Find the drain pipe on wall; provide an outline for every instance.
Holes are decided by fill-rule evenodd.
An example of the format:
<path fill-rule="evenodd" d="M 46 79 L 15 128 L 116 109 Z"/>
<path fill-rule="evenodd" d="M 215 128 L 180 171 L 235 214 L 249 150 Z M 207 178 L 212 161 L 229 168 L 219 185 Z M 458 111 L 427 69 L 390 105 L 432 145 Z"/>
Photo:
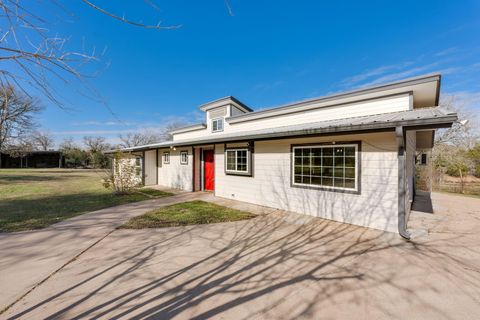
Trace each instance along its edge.
<path fill-rule="evenodd" d="M 406 221 L 406 188 L 405 151 L 405 139 L 404 128 L 401 126 L 397 126 L 395 129 L 398 151 L 398 212 L 398 231 L 401 236 L 406 239 L 410 240 L 411 235 L 406 229 L 407 222 Z"/>

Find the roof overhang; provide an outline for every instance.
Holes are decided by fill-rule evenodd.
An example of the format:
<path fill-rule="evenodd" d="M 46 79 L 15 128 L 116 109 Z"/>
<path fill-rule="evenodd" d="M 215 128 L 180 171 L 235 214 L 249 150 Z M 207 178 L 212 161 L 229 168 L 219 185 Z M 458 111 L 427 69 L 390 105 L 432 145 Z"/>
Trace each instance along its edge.
<path fill-rule="evenodd" d="M 227 105 L 233 105 L 239 109 L 246 113 L 249 113 L 253 111 L 253 110 L 234 97 L 232 96 L 229 96 L 209 102 L 200 106 L 199 109 L 203 111 L 207 111 L 216 108 Z"/>
<path fill-rule="evenodd" d="M 435 135 L 435 130 L 424 130 L 420 131 L 416 131 L 416 149 L 417 151 L 429 149 L 432 149 L 434 145 Z"/>

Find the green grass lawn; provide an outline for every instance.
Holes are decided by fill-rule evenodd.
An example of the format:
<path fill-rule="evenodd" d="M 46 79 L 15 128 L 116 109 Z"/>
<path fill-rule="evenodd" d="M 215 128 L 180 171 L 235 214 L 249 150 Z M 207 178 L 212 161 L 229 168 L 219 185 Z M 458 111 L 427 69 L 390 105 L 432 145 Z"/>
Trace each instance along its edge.
<path fill-rule="evenodd" d="M 104 188 L 100 181 L 105 175 L 103 171 L 99 170 L 67 169 L 0 169 L 0 232 L 11 232 L 43 228 L 59 221 L 91 211 L 122 204 L 172 195 L 170 193 L 149 189 L 141 189 L 142 194 L 138 192 L 126 195 L 114 195 L 111 191 Z"/>
<path fill-rule="evenodd" d="M 170 227 L 200 224 L 204 224 L 235 221 L 249 219 L 255 216 L 251 213 L 225 207 L 202 201 L 192 201 L 181 203 L 161 208 L 131 219 L 119 228 L 131 229 L 154 228 Z"/>

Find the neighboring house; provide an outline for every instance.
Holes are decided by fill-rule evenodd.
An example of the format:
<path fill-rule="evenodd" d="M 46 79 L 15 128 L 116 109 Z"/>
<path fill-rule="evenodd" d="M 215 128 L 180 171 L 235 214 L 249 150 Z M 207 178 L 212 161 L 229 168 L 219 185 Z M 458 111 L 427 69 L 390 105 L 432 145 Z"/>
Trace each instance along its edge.
<path fill-rule="evenodd" d="M 199 106 L 205 114 L 205 122 L 172 131 L 173 141 L 122 149 L 144 159 L 143 180 L 145 185 L 161 185 L 191 191 L 209 190 L 218 196 L 367 227 L 399 233 L 407 239 L 406 222 L 414 196 L 414 178 L 416 150 L 427 150 L 433 147 L 435 129 L 449 127 L 457 120 L 456 114 L 438 108 L 441 75 L 430 75 L 303 101 L 274 108 L 255 111 L 233 97 L 227 97 Z"/>
<path fill-rule="evenodd" d="M 26 152 L 22 155 L 14 156 L 7 154 L 0 153 L 0 168 L 62 168 L 65 164 L 65 160 L 61 151 L 56 151 L 50 150 L 48 151 L 32 151 Z"/>

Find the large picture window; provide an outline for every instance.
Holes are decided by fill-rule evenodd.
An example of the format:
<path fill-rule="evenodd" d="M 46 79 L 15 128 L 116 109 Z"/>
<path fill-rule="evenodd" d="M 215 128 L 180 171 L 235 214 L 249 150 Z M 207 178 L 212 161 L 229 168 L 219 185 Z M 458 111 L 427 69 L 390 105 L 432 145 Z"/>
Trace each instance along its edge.
<path fill-rule="evenodd" d="M 293 185 L 345 190 L 358 191 L 358 144 L 340 144 L 338 145 L 323 145 L 301 146 L 293 147 Z"/>
<path fill-rule="evenodd" d="M 246 147 L 241 149 L 226 149 L 226 172 L 235 174 L 250 175 L 250 152 Z"/>

